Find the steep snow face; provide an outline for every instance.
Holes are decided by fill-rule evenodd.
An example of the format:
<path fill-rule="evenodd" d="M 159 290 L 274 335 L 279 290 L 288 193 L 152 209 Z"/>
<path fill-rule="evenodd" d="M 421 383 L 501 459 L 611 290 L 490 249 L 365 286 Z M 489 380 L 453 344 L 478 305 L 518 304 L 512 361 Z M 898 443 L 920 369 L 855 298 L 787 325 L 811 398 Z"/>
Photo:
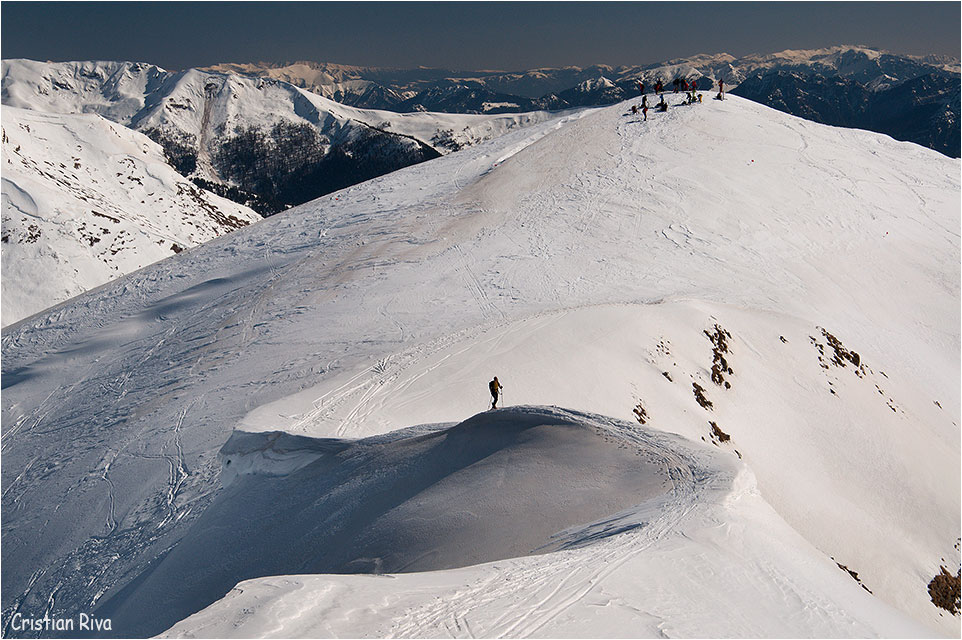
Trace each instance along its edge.
<path fill-rule="evenodd" d="M 145 136 L 93 115 L 54 115 L 7 107 L 3 109 L 2 248 L 2 302 L 4 326 L 132 271 L 260 219 L 252 210 L 200 189 L 180 176 L 166 162 L 163 150 Z"/>
<path fill-rule="evenodd" d="M 52 113 L 97 113 L 114 122 L 127 124 L 152 102 L 148 97 L 164 90 L 175 75 L 153 65 L 133 62 L 102 62 L 48 63 L 19 59 L 2 62 L 2 101 L 4 105 Z"/>
<path fill-rule="evenodd" d="M 368 591 L 353 578 L 258 582 L 250 598 L 302 587 L 318 600 L 317 619 L 285 618 L 276 611 L 304 612 L 296 597 L 270 600 L 250 618 L 256 630 L 282 618 L 279 635 L 341 633 L 378 601 L 368 634 L 445 635 L 447 622 L 491 634 L 613 635 L 627 628 L 681 635 L 958 635 L 958 618 L 939 614 L 925 588 L 942 563 L 955 570 L 959 532 L 959 162 L 880 135 L 808 123 L 737 97 L 683 107 L 669 95 L 670 111 L 632 118 L 626 104 L 572 114 L 330 195 L 160 263 L 3 332 L 3 611 L 72 614 L 120 602 L 165 565 L 219 499 L 222 449 L 234 429 L 337 439 L 373 436 L 413 425 L 463 420 L 488 406 L 487 379 L 499 375 L 507 404 L 555 405 L 681 435 L 735 466 L 737 474 L 713 464 L 701 479 L 715 488 L 671 517 L 583 549 L 436 573 L 372 580 Z M 179 626 L 179 633 L 199 633 L 224 608 Z M 124 619 L 146 621 L 152 612 L 130 602 Z M 379 601 L 387 581 L 403 590 L 386 604 Z M 219 606 L 252 605 L 236 592 Z M 233 475 L 225 494 L 251 480 Z M 618 628 L 597 614 L 611 610 Z M 453 583 L 459 593 L 435 599 Z M 215 572 L 195 556 L 198 572 Z"/>

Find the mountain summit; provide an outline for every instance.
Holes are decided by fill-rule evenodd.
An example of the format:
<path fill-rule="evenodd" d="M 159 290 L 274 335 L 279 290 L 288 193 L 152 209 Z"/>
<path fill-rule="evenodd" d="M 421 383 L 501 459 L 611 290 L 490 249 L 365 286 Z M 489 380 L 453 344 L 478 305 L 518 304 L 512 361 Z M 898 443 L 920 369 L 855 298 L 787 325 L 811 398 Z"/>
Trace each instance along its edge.
<path fill-rule="evenodd" d="M 765 55 L 753 54 L 736 58 L 728 54 L 705 54 L 646 65 L 613 67 L 602 65 L 509 72 L 463 72 L 448 70 L 389 70 L 306 63 L 290 65 L 218 65 L 211 68 L 254 76 L 277 78 L 348 104 L 401 111 L 485 112 L 493 104 L 501 112 L 593 106 L 614 103 L 637 95 L 637 82 L 645 82 L 650 90 L 659 79 L 668 87 L 675 78 L 698 80 L 702 90 L 721 79 L 738 94 L 797 116 L 828 124 L 867 129 L 927 146 L 953 157 L 959 157 L 959 123 L 962 116 L 959 87 L 959 60 L 899 55 L 862 46 L 842 45 L 812 50 L 788 50 Z"/>

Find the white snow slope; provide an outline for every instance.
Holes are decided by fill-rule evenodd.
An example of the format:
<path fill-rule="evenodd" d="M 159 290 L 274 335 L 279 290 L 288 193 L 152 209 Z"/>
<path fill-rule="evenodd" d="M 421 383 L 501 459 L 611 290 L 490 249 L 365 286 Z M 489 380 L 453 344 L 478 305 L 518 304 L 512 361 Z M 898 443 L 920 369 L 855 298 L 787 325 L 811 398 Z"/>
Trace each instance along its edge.
<path fill-rule="evenodd" d="M 227 595 L 169 630 L 172 636 L 545 636 L 858 637 L 959 636 L 959 618 L 933 606 L 925 587 L 941 568 L 958 571 L 960 524 L 960 194 L 959 161 L 878 134 L 817 125 L 735 97 L 648 115 L 648 123 L 626 115 L 627 104 L 570 115 L 347 189 L 189 250 L 3 331 L 3 602 L 5 634 L 16 617 L 109 615 L 115 636 L 152 635 Z M 495 374 L 504 383 L 507 408 L 475 417 L 489 402 L 486 383 Z"/>
<path fill-rule="evenodd" d="M 330 142 L 347 140 L 373 127 L 420 140 L 444 154 L 558 116 L 547 112 L 490 116 L 450 114 L 410 114 L 354 109 L 279 81 L 191 70 L 175 74 L 145 63 L 115 62 L 38 62 L 27 60 L 2 61 L 3 111 L 3 317 L 3 327 L 121 275 L 260 218 L 254 211 L 196 187 L 169 167 L 162 148 L 137 131 L 153 131 L 198 149 L 196 175 L 220 183 L 210 159 L 225 135 L 250 127 L 268 129 L 279 122 L 308 124 L 319 129 Z M 403 141 L 416 148 L 414 139 Z"/>
<path fill-rule="evenodd" d="M 167 164 L 162 148 L 147 137 L 95 115 L 57 115 L 4 107 L 2 150 L 2 321 L 4 326 L 165 257 L 261 219 L 259 215 L 248 208 L 197 188 Z"/>

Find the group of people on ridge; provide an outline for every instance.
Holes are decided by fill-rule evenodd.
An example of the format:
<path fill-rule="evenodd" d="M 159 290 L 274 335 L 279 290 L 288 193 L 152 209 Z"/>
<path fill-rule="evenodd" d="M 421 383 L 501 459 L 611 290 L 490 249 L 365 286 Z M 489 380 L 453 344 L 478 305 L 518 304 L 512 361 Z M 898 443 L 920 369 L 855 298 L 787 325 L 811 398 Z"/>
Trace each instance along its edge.
<path fill-rule="evenodd" d="M 672 82 L 675 94 L 681 89 L 687 92 L 686 104 L 691 104 L 702 101 L 702 95 L 697 93 L 698 79 L 689 80 L 681 78 L 675 78 Z M 660 102 L 654 107 L 663 112 L 667 111 L 668 107 L 663 94 L 665 90 L 662 82 L 659 78 L 654 85 L 654 93 L 660 97 Z M 644 82 L 640 80 L 636 83 L 642 96 L 641 111 L 646 121 L 647 119 L 648 105 Z M 724 92 L 724 79 L 719 79 L 719 92 L 715 99 L 723 100 Z M 713 79 L 702 76 L 708 83 L 708 90 L 714 87 Z M 634 115 L 640 111 L 638 105 L 632 105 L 631 110 Z"/>

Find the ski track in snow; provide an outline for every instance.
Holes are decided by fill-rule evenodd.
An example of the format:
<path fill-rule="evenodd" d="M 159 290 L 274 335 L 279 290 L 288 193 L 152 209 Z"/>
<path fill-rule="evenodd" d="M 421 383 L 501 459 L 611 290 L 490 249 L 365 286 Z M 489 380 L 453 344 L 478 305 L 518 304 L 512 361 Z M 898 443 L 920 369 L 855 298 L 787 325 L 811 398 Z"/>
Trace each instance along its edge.
<path fill-rule="evenodd" d="M 619 435 L 655 451 L 666 460 L 666 468 L 672 483 L 671 499 L 660 507 L 653 519 L 642 523 L 635 533 L 613 537 L 600 544 L 590 566 L 586 566 L 581 557 L 560 550 L 539 561 L 536 578 L 532 579 L 530 568 L 513 565 L 495 577 L 465 587 L 443 600 L 436 600 L 408 612 L 391 628 L 391 635 L 398 637 L 424 637 L 427 631 L 444 627 L 453 637 L 471 637 L 466 614 L 493 602 L 510 603 L 484 632 L 484 637 L 530 637 L 568 608 L 582 599 L 631 558 L 642 553 L 688 517 L 698 500 L 699 486 L 720 480 L 701 477 L 691 463 L 669 449 L 656 446 L 654 439 L 637 430 L 619 429 Z"/>

